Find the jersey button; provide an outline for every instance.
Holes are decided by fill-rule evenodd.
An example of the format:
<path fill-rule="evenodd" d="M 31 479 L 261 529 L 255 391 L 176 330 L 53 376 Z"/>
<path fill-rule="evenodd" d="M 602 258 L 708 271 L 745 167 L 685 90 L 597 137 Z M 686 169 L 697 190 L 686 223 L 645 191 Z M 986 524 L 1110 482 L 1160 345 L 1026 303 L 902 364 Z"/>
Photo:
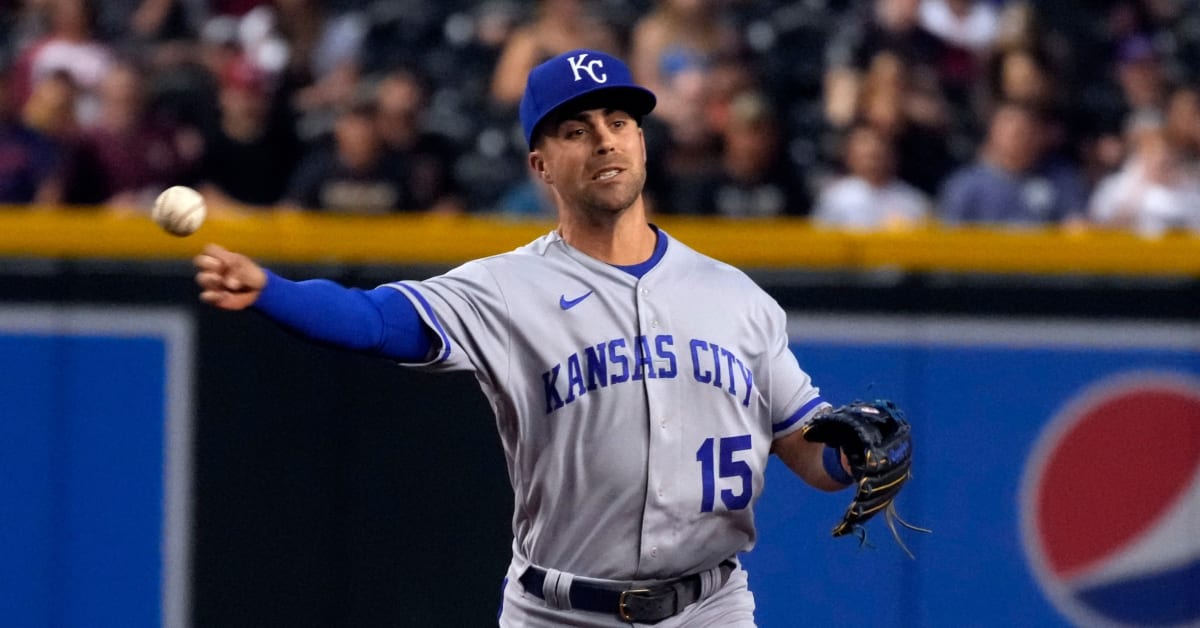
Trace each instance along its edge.
<path fill-rule="evenodd" d="M 652 547 L 650 553 L 651 558 L 656 558 L 658 554 L 658 548 L 656 547 Z"/>

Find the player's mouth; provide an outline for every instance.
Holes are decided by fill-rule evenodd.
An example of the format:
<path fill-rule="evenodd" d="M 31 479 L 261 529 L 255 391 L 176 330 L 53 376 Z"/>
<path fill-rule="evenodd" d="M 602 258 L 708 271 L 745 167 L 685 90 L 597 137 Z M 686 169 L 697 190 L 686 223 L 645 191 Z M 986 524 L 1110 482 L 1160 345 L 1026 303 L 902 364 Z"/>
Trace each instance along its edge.
<path fill-rule="evenodd" d="M 621 168 L 613 167 L 603 169 L 596 173 L 592 178 L 595 181 L 603 181 L 611 179 L 615 177 L 625 170 Z"/>

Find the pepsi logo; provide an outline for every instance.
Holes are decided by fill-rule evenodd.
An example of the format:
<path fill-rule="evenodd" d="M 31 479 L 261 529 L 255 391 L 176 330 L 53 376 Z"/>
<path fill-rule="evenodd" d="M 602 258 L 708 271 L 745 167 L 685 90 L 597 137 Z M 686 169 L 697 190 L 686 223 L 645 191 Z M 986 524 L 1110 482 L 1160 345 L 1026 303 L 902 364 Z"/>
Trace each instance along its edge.
<path fill-rule="evenodd" d="M 1025 465 L 1020 495 L 1021 535 L 1026 557 L 1037 582 L 1053 605 L 1071 622 L 1080 626 L 1143 626 L 1200 627 L 1200 378 L 1174 373 L 1130 373 L 1098 381 L 1075 396 L 1052 418 L 1038 438 Z"/>

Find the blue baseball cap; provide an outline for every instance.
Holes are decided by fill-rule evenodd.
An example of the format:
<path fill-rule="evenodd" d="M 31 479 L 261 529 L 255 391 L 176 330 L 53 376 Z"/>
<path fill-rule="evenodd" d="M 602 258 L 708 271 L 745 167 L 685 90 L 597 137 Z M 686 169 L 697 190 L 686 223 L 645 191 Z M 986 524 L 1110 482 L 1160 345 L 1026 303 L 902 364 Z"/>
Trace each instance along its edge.
<path fill-rule="evenodd" d="M 597 98 L 601 106 L 622 110 L 639 119 L 654 109 L 657 99 L 651 91 L 636 84 L 627 66 L 615 57 L 595 50 L 577 49 L 559 55 L 544 62 L 531 70 L 520 106 L 519 113 L 528 145 L 532 148 L 534 135 L 539 124 L 554 111 L 586 96 Z"/>

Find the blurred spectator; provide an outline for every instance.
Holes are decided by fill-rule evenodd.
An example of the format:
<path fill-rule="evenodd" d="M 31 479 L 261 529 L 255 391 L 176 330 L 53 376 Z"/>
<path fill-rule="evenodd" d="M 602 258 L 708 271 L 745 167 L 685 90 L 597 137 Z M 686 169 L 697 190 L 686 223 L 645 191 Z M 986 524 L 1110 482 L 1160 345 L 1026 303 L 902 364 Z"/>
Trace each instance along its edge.
<path fill-rule="evenodd" d="M 546 59 L 577 48 L 589 48 L 620 55 L 620 41 L 614 29 L 590 10 L 585 0 L 537 0 L 534 19 L 514 30 L 502 51 L 494 71 L 491 84 L 491 101 L 502 108 L 516 107 L 524 92 L 526 76 L 532 68 Z"/>
<path fill-rule="evenodd" d="M 679 189 L 670 198 L 671 207 L 663 207 L 675 212 L 741 218 L 758 218 L 808 214 L 809 199 L 801 176 L 797 176 L 783 152 L 776 113 L 764 94 L 757 92 L 744 92 L 732 99 L 727 123 L 723 131 L 721 157 L 717 170 L 688 189 Z"/>
<path fill-rule="evenodd" d="M 925 221 L 931 212 L 929 198 L 919 190 L 897 178 L 895 172 L 895 156 L 892 148 L 879 132 L 868 126 L 860 126 L 851 131 L 845 143 L 845 165 L 847 173 L 820 193 L 812 218 L 817 224 L 862 230 L 911 228 Z"/>
<path fill-rule="evenodd" d="M 1184 162 L 1193 168 L 1200 168 L 1200 86 L 1186 85 L 1177 88 L 1172 92 L 1166 108 L 1165 123 L 1167 138 Z"/>
<path fill-rule="evenodd" d="M 650 210 L 666 213 L 699 213 L 703 200 L 698 191 L 722 171 L 722 139 L 700 117 L 692 123 L 686 134 L 677 134 L 664 122 L 653 116 L 647 116 L 643 121 L 643 130 L 648 154 L 655 155 L 658 163 L 648 166 L 647 200 Z"/>
<path fill-rule="evenodd" d="M 1015 103 L 1007 103 L 1000 106 L 993 115 L 986 141 L 980 152 L 977 163 L 959 170 L 944 184 L 938 209 L 940 218 L 949 223 L 986 223 L 997 224 L 1058 223 L 1077 220 L 1086 212 L 1086 194 L 1082 180 L 1073 169 L 1059 162 L 1043 160 L 1044 150 L 1043 122 L 1038 112 L 1027 106 Z"/>
<path fill-rule="evenodd" d="M 235 64 L 243 63 L 255 68 L 272 87 L 283 109 L 292 110 L 288 92 L 284 91 L 285 82 L 280 68 L 266 68 L 258 62 L 257 55 L 252 54 L 255 45 L 262 47 L 266 41 L 270 41 L 269 35 L 262 35 L 247 42 L 249 46 L 243 45 L 243 39 L 238 33 L 243 30 L 241 18 L 225 15 L 218 15 L 207 20 L 198 35 L 193 62 L 195 66 L 189 76 L 192 80 L 193 96 L 201 102 L 207 116 L 206 127 L 216 124 L 219 113 L 219 102 L 218 93 L 222 76 Z"/>
<path fill-rule="evenodd" d="M 284 73 L 289 93 L 294 90 L 293 105 L 299 114 L 298 131 L 302 140 L 311 141 L 328 133 L 339 111 L 354 103 L 360 83 L 360 58 L 367 31 L 366 17 L 360 12 L 351 10 L 336 11 L 325 0 L 274 0 L 277 12 L 273 13 L 260 7 L 242 18 L 242 32 L 259 28 L 271 31 L 276 29 L 285 38 L 287 57 Z M 268 44 L 261 52 L 252 43 L 242 42 L 259 67 L 272 72 L 274 60 L 270 58 L 275 47 L 273 37 L 259 37 L 259 44 Z"/>
<path fill-rule="evenodd" d="M 0 72 L 0 204 L 53 204 L 59 202 L 61 195 L 61 180 L 62 152 L 51 139 L 22 122 L 15 109 L 12 92 L 9 88 L 10 77 L 7 72 Z"/>
<path fill-rule="evenodd" d="M 113 62 L 109 47 L 95 38 L 95 8 L 90 0 L 49 0 L 50 30 L 24 50 L 16 62 L 14 88 L 18 96 L 18 105 L 23 106 L 38 82 L 57 72 L 67 72 L 78 91 L 76 116 L 82 125 L 90 124 L 97 119 L 99 106 L 99 87 L 109 71 Z"/>
<path fill-rule="evenodd" d="M 63 70 L 42 79 L 36 86 L 20 115 L 26 126 L 38 132 L 53 143 L 59 155 L 59 164 L 54 184 L 44 195 L 39 195 L 41 202 L 60 203 L 66 201 L 66 187 L 80 159 L 82 131 L 76 117 L 76 104 L 77 90 L 69 75 Z"/>
<path fill-rule="evenodd" d="M 1093 70 L 1087 73 L 1097 74 L 1096 82 L 1103 87 L 1088 87 L 1089 106 L 1079 118 L 1092 122 L 1091 134 L 1080 142 L 1089 179 L 1093 184 L 1120 168 L 1131 147 L 1126 145 L 1126 129 L 1139 119 L 1163 117 L 1167 95 L 1167 83 L 1163 61 L 1150 38 L 1137 31 L 1144 26 L 1139 13 L 1130 2 L 1116 2 L 1107 14 L 1107 27 L 1117 39 L 1105 42 L 1113 57 L 1110 63 L 1100 65 L 1103 70 L 1098 73 Z"/>
<path fill-rule="evenodd" d="M 1069 109 L 1068 96 L 1062 76 L 1047 52 L 1039 47 L 1006 49 L 994 57 L 991 96 L 986 102 L 978 102 L 974 110 L 979 122 L 990 120 L 994 109 L 999 103 L 1010 102 L 1020 103 L 1039 113 L 1041 118 L 1042 155 L 1074 161 L 1087 161 L 1085 138 L 1094 132 L 1088 126 L 1095 121 L 1080 119 L 1088 116 L 1072 115 Z"/>
<path fill-rule="evenodd" d="M 32 93 L 26 102 L 22 114 L 25 124 L 58 143 L 61 148 L 68 149 L 76 145 L 79 138 L 80 129 L 76 116 L 76 105 L 77 91 L 71 77 L 64 71 L 58 71 L 44 78 L 35 85 Z"/>
<path fill-rule="evenodd" d="M 211 207 L 234 206 L 273 206 L 280 201 L 295 165 L 300 148 L 289 118 L 282 115 L 278 106 L 273 103 L 275 92 L 268 76 L 247 59 L 237 58 L 228 62 L 219 77 L 218 102 L 219 120 L 205 131 L 204 148 L 198 173 L 201 189 Z"/>
<path fill-rule="evenodd" d="M 713 0 L 657 0 L 652 10 L 636 21 L 631 36 L 630 66 L 636 80 L 656 94 L 658 101 L 653 115 L 666 121 L 674 136 L 699 131 L 697 122 L 703 120 L 712 70 L 719 58 L 734 54 L 739 46 L 739 33 L 723 17 L 718 3 Z M 684 142 L 691 141 L 689 137 L 679 139 Z"/>
<path fill-rule="evenodd" d="M 1090 216 L 1094 223 L 1106 226 L 1129 229 L 1145 237 L 1158 237 L 1170 230 L 1189 229 L 1200 232 L 1200 173 L 1185 168 L 1179 154 L 1169 141 L 1164 129 L 1157 124 L 1143 124 L 1131 132 L 1132 153 L 1122 169 L 1103 180 L 1093 196 L 1090 207 Z"/>
<path fill-rule="evenodd" d="M 828 53 L 829 66 L 824 79 L 826 118 L 835 128 L 846 128 L 854 122 L 858 109 L 862 78 L 880 53 L 887 53 L 895 58 L 915 76 L 928 75 L 938 79 L 937 67 L 947 48 L 942 41 L 921 26 L 919 18 L 920 0 L 874 0 L 868 17 L 857 15 L 834 35 Z"/>
<path fill-rule="evenodd" d="M 309 152 L 295 171 L 282 204 L 288 208 L 370 215 L 379 215 L 416 209 L 410 192 L 403 184 L 405 173 L 400 162 L 387 158 L 387 150 L 377 130 L 377 112 L 374 103 L 359 103 L 340 114 L 335 125 L 332 145 L 323 145 Z"/>
<path fill-rule="evenodd" d="M 975 109 L 986 120 L 995 104 L 1005 102 L 1019 102 L 1038 109 L 1047 110 L 1054 108 L 1058 104 L 1059 94 L 1055 76 L 1048 58 L 1040 49 L 1033 47 L 1013 47 L 999 51 L 992 57 L 987 77 L 987 101 Z"/>
<path fill-rule="evenodd" d="M 712 177 L 719 176 L 722 170 L 722 127 L 729 118 L 729 100 L 738 92 L 753 85 L 749 72 L 736 54 L 740 46 L 739 34 L 726 19 L 721 10 L 722 6 L 713 0 L 657 0 L 650 11 L 635 21 L 631 35 L 630 67 L 635 79 L 655 92 L 659 102 L 654 111 L 643 123 L 653 170 L 648 182 L 647 197 L 652 208 L 669 213 L 693 213 L 715 211 L 712 201 L 697 193 L 704 187 L 711 189 Z"/>
<path fill-rule="evenodd" d="M 853 66 L 862 69 L 880 52 L 890 52 L 899 56 L 909 65 L 936 64 L 944 50 L 944 44 L 921 25 L 920 14 L 921 0 L 874 0 L 872 14 L 851 52 Z"/>
<path fill-rule="evenodd" d="M 1041 33 L 1038 22 L 1038 14 L 1030 0 L 1006 0 L 1001 3 L 995 3 L 998 9 L 995 38 L 992 45 L 995 50 L 1020 49 L 1032 49 L 1038 47 L 1041 42 Z"/>
<path fill-rule="evenodd" d="M 731 117 L 734 101 L 745 92 L 763 92 L 765 97 L 768 86 L 762 85 L 751 60 L 740 56 L 724 56 L 714 60 L 706 74 L 706 106 L 705 119 L 709 128 L 715 133 L 722 134 Z"/>
<path fill-rule="evenodd" d="M 134 47 L 140 44 L 161 44 L 168 41 L 192 38 L 197 33 L 208 10 L 208 0 L 103 0 L 97 3 L 96 26 L 100 37 L 119 46 Z"/>
<path fill-rule="evenodd" d="M 949 101 L 960 107 L 968 107 L 972 89 L 979 78 L 987 56 L 991 51 L 998 34 L 998 15 L 990 0 L 922 0 L 919 16 L 922 27 L 941 39 L 945 45 L 940 57 L 936 59 L 937 75 Z"/>
<path fill-rule="evenodd" d="M 999 28 L 999 17 L 996 7 L 987 0 L 922 0 L 919 14 L 921 26 L 950 45 L 979 54 L 988 51 L 996 39 Z"/>
<path fill-rule="evenodd" d="M 427 89 L 423 80 L 411 71 L 403 69 L 390 72 L 381 79 L 375 89 L 377 130 L 388 152 L 387 159 L 401 164 L 410 201 L 410 209 L 443 213 L 458 213 L 465 209 L 454 176 L 453 168 L 457 155 L 456 149 L 447 139 L 424 130 L 422 124 L 427 104 Z"/>
<path fill-rule="evenodd" d="M 928 75 L 914 75 L 912 69 L 906 66 L 901 58 L 891 53 L 882 53 L 873 60 L 864 80 L 856 120 L 872 127 L 896 150 L 900 178 L 929 194 L 933 194 L 955 167 L 956 161 L 950 151 L 950 112 Z"/>
<path fill-rule="evenodd" d="M 201 120 L 197 117 L 198 91 L 195 87 L 199 42 L 198 36 L 205 24 L 209 11 L 209 0 L 105 0 L 97 3 L 97 35 L 110 44 L 118 57 L 136 58 L 147 71 L 147 88 L 156 109 L 164 113 L 179 113 L 192 126 L 200 126 Z"/>
<path fill-rule="evenodd" d="M 593 47 L 619 53 L 625 44 L 636 76 L 660 95 L 657 111 L 642 123 L 652 168 L 646 197 L 654 211 L 749 214 L 749 195 L 704 196 L 699 191 L 747 184 L 733 170 L 758 171 L 745 147 L 765 139 L 753 132 L 733 132 L 735 96 L 768 89 L 773 102 L 786 103 L 775 128 L 802 197 L 845 161 L 840 141 L 851 127 L 869 126 L 894 153 L 895 177 L 930 196 L 941 191 L 957 165 L 975 157 L 1001 103 L 1020 102 L 1041 114 L 1036 162 L 1019 179 L 1052 180 L 1078 158 L 1088 186 L 1132 166 L 1123 128 L 1146 111 L 1165 116 L 1166 137 L 1185 169 L 1200 168 L 1200 105 L 1194 84 L 1200 77 L 1200 39 L 1191 0 L 1106 0 L 1096 3 L 1019 0 L 836 0 L 798 3 L 703 0 L 537 0 L 420 6 L 365 0 L 0 0 L 1 52 L 17 58 L 13 95 L 25 125 L 50 138 L 60 151 L 65 194 L 74 202 L 109 202 L 108 177 L 100 175 L 94 130 L 83 143 L 80 126 L 96 127 L 99 79 L 130 49 L 146 72 L 144 118 L 170 138 L 187 180 L 188 135 L 177 130 L 181 123 L 206 129 L 204 177 L 214 207 L 223 188 L 230 203 L 267 207 L 304 153 L 336 155 L 335 120 L 369 92 L 377 98 L 376 127 L 405 210 L 462 211 L 466 199 L 482 208 L 494 207 L 505 190 L 523 191 L 533 207 L 539 197 L 510 158 L 527 148 L 511 131 L 526 72 L 537 62 L 570 48 Z M 262 123 L 256 78 L 235 90 L 221 76 L 230 60 L 244 55 L 260 70 L 274 102 Z M 794 38 L 822 43 L 828 58 L 812 55 L 812 46 L 781 45 Z M 744 211 L 719 209 L 720 199 L 740 198 Z M 413 75 L 375 79 L 401 65 Z M 1038 184 L 1025 191 L 1040 199 Z"/>
<path fill-rule="evenodd" d="M 84 128 L 79 156 L 66 187 L 66 200 L 71 203 L 106 204 L 115 208 L 148 210 L 157 194 L 169 185 L 183 182 L 194 166 L 202 145 L 198 135 L 187 129 L 178 128 L 156 118 L 146 105 L 145 80 L 140 70 L 130 63 L 119 63 L 107 73 L 100 87 L 101 106 L 96 123 Z"/>
<path fill-rule="evenodd" d="M 1163 61 L 1150 38 L 1142 35 L 1135 35 L 1121 42 L 1117 54 L 1117 78 L 1123 97 L 1126 111 L 1132 114 L 1143 112 L 1162 113 L 1166 95 L 1166 78 L 1164 74 Z"/>
<path fill-rule="evenodd" d="M 1021 102 L 1044 111 L 1065 112 L 1074 107 L 1080 107 L 1097 99 L 1096 93 L 1084 94 L 1077 92 L 1077 86 L 1082 82 L 1097 90 L 1108 77 L 1104 76 L 1103 66 L 1093 59 L 1079 60 L 1075 54 L 1102 55 L 1106 52 L 1102 48 L 1090 49 L 1096 42 L 1076 34 L 1079 44 L 1072 45 L 1072 37 L 1057 30 L 1043 16 L 1045 4 L 1035 10 L 1032 0 L 1009 0 L 1000 11 L 997 36 L 986 62 L 986 68 L 977 85 L 983 102 L 974 102 L 972 112 L 980 128 L 985 127 L 996 104 L 1007 101 Z M 1085 122 L 1073 122 L 1071 126 L 1081 128 L 1097 124 L 1093 119 Z M 1066 5 L 1054 5 L 1065 11 Z"/>

